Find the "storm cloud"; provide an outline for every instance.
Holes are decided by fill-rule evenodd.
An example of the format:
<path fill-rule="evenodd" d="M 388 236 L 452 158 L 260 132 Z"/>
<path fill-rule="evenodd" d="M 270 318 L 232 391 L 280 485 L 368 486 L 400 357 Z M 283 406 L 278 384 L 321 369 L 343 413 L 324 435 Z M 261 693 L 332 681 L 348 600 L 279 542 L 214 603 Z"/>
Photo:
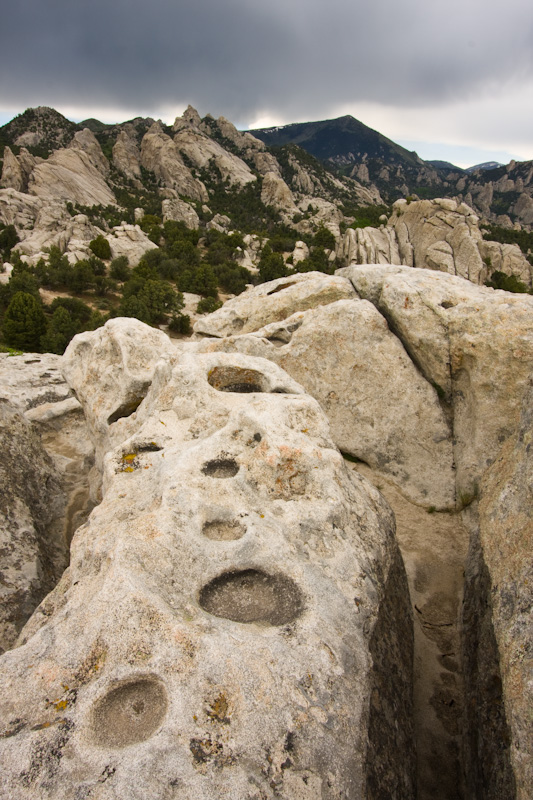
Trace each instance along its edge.
<path fill-rule="evenodd" d="M 372 103 L 392 108 L 436 108 L 505 93 L 507 87 L 533 82 L 533 6 L 529 0 L 513 0 L 490 7 L 485 0 L 450 0 L 446 3 L 429 3 L 425 0 L 351 0 L 272 0 L 267 4 L 249 0 L 95 0 L 20 0 L 4 11 L 0 33 L 0 101 L 5 109 L 40 104 L 117 109 L 141 109 L 156 116 L 165 108 L 182 109 L 189 101 L 203 113 L 223 114 L 236 122 L 247 123 L 266 115 L 286 121 L 325 118 L 340 108 Z"/>

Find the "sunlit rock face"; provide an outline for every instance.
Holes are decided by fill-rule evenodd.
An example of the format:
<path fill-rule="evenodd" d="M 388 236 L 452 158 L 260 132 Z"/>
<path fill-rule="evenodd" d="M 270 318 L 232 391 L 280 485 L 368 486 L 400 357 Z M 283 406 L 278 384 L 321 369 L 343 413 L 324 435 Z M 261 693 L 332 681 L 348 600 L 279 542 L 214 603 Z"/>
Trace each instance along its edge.
<path fill-rule="evenodd" d="M 101 458 L 104 499 L 73 537 L 70 567 L 24 628 L 17 647 L 0 659 L 3 791 L 21 798 L 124 797 L 151 800 L 162 798 L 354 798 L 381 791 L 398 798 L 412 798 L 411 704 L 411 621 L 405 577 L 394 539 L 392 514 L 376 488 L 349 471 L 330 437 L 328 421 L 315 400 L 274 363 L 238 354 L 179 355 L 147 329 L 142 356 L 136 361 L 130 342 L 140 323 L 118 320 L 99 331 L 74 339 L 65 356 L 69 381 L 83 405 Z M 144 395 L 137 407 L 110 414 L 110 395 L 118 404 L 144 380 Z"/>

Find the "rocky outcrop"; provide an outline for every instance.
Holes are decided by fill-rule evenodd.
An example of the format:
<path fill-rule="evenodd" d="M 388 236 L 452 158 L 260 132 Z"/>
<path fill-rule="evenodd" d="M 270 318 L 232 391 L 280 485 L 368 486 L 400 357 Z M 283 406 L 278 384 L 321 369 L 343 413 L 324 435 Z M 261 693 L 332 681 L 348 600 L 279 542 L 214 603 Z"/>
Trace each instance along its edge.
<path fill-rule="evenodd" d="M 110 245 L 112 257 L 127 256 L 130 266 L 136 266 L 147 251 L 157 248 L 157 245 L 148 238 L 138 225 L 133 225 L 126 223 L 122 223 L 122 225 L 114 227 L 111 233 L 106 236 Z"/>
<path fill-rule="evenodd" d="M 246 163 L 237 156 L 223 148 L 220 144 L 199 131 L 191 128 L 184 128 L 176 133 L 174 141 L 177 150 L 184 155 L 199 169 L 204 169 L 210 162 L 219 171 L 223 181 L 229 180 L 230 185 L 241 186 L 254 182 L 256 178 Z"/>
<path fill-rule="evenodd" d="M 24 800 L 37 795 L 62 800 L 103 786 L 115 796 L 141 795 L 147 800 L 180 795 L 212 800 L 224 796 L 355 798 L 386 793 L 403 800 L 413 797 L 413 755 L 410 743 L 412 633 L 403 573 L 392 534 L 392 515 L 376 490 L 364 480 L 350 475 L 330 439 L 327 422 L 315 401 L 273 363 L 232 354 L 172 357 L 163 352 L 144 402 L 127 419 L 109 424 L 121 431 L 104 457 L 104 500 L 73 539 L 71 566 L 56 589 L 39 608 L 21 636 L 21 646 L 1 659 L 3 736 L 0 740 L 4 788 Z M 73 382 L 91 420 L 102 417 L 87 363 Z M 117 367 L 101 353 L 97 361 L 102 375 Z M 385 675 L 394 658 L 394 692 Z M 154 364 L 161 352 L 156 341 L 149 360 Z M 114 336 L 119 352 L 125 328 Z M 93 361 L 96 352 L 88 348 L 82 357 Z"/>
<path fill-rule="evenodd" d="M 6 145 L 4 149 L 2 175 L 0 181 L 0 188 L 11 188 L 18 192 L 23 192 L 25 188 L 24 176 L 20 165 L 17 158 L 12 152 L 10 147 Z"/>
<path fill-rule="evenodd" d="M 104 177 L 108 176 L 110 169 L 108 160 L 104 155 L 100 145 L 93 132 L 87 128 L 75 133 L 73 138 L 69 145 L 69 148 L 75 148 L 84 151 L 89 157 L 93 165 Z"/>
<path fill-rule="evenodd" d="M 341 238 L 337 247 L 337 257 L 346 264 L 402 264 L 398 246 L 398 242 L 394 230 L 388 227 L 383 226 L 378 229 L 370 227 L 354 229 L 350 227 Z"/>
<path fill-rule="evenodd" d="M 73 217 L 68 214 L 64 204 L 57 202 L 43 202 L 37 212 L 32 230 L 24 236 L 24 231 L 21 236 L 22 241 L 17 245 L 17 250 L 24 256 L 29 263 L 35 263 L 42 257 L 46 257 L 46 251 L 52 246 L 58 247 L 73 263 L 90 255 L 88 244 L 100 233 L 99 229 L 92 225 L 86 215 L 77 215 Z"/>
<path fill-rule="evenodd" d="M 533 766 L 530 759 L 533 748 L 533 731 L 531 723 L 531 710 L 533 706 L 533 688 L 531 680 L 531 636 L 533 620 L 533 571 L 530 557 L 525 556 L 533 551 L 533 525 L 531 519 L 531 491 L 533 472 L 533 456 L 531 450 L 533 431 L 533 391 L 529 387 L 525 397 L 517 434 L 506 443 L 500 455 L 485 475 L 481 485 L 480 516 L 480 542 L 484 560 L 490 576 L 487 599 L 493 615 L 504 700 L 510 732 L 510 754 L 516 785 L 516 800 L 525 800 L 530 796 L 533 783 Z"/>
<path fill-rule="evenodd" d="M 198 215 L 193 207 L 188 203 L 178 198 L 170 199 L 171 198 L 162 200 L 162 206 L 163 222 L 170 220 L 184 222 L 187 227 L 193 229 L 198 229 L 200 223 Z"/>
<path fill-rule="evenodd" d="M 264 205 L 272 207 L 279 211 L 296 213 L 297 210 L 292 193 L 287 185 L 280 176 L 273 172 L 267 172 L 264 177 L 261 194 L 261 201 Z"/>
<path fill-rule="evenodd" d="M 339 274 L 350 279 L 359 295 L 371 301 L 386 318 L 427 380 L 434 385 L 453 413 L 454 453 L 457 475 L 458 498 L 472 498 L 486 469 L 495 459 L 502 443 L 516 431 L 523 397 L 533 366 L 533 298 L 474 286 L 468 281 L 427 270 L 414 270 L 404 267 L 369 265 L 340 270 Z"/>
<path fill-rule="evenodd" d="M 122 130 L 118 135 L 112 151 L 113 163 L 117 170 L 130 180 L 140 182 L 141 175 L 140 160 L 140 151 L 136 141 L 133 137 L 128 135 L 126 131 Z"/>
<path fill-rule="evenodd" d="M 212 337 L 222 337 L 255 331 L 272 322 L 284 320 L 293 313 L 355 296 L 352 286 L 346 279 L 326 276 L 321 273 L 299 273 L 287 278 L 278 279 L 251 289 L 224 304 L 222 308 L 212 314 L 208 317 L 198 321 L 194 327 L 195 334 Z"/>
<path fill-rule="evenodd" d="M 1 501 L 0 506 L 0 542 L 1 564 L 0 609 L 0 653 L 12 647 L 21 629 L 45 595 L 54 587 L 68 562 L 66 542 L 58 541 L 51 531 L 53 519 L 59 514 L 58 507 L 61 503 L 59 478 L 49 457 L 43 448 L 38 436 L 20 413 L 4 400 L 0 400 L 0 446 L 2 453 L 0 468 Z"/>
<path fill-rule="evenodd" d="M 465 278 L 476 284 L 483 284 L 499 264 L 504 272 L 515 275 L 531 286 L 531 267 L 518 248 L 509 251 L 509 247 L 483 241 L 477 217 L 468 205 L 449 199 L 439 199 L 431 201 L 421 201 L 409 203 L 402 199 L 393 205 L 393 214 L 388 223 L 396 233 L 401 263 L 408 266 L 435 270 Z"/>
<path fill-rule="evenodd" d="M 115 204 L 116 200 L 111 190 L 106 183 L 102 175 L 93 164 L 90 156 L 81 149 L 68 148 L 55 151 L 47 160 L 36 165 L 29 178 L 28 187 L 29 194 L 37 196 L 46 201 L 55 200 L 68 201 L 90 206 L 95 205 L 108 205 Z"/>
<path fill-rule="evenodd" d="M 28 231 L 33 229 L 38 213 L 42 206 L 42 201 L 37 198 L 13 189 L 0 189 L 0 221 L 7 225 L 14 224 L 19 234 L 20 238 L 24 238 Z"/>
<path fill-rule="evenodd" d="M 170 136 L 165 134 L 158 123 L 154 123 L 143 138 L 141 145 L 141 165 L 155 174 L 157 178 L 163 182 L 165 186 L 176 190 L 180 195 L 184 195 L 192 199 L 204 202 L 208 202 L 208 193 L 203 183 L 195 178 L 184 162 L 176 145 Z"/>
<path fill-rule="evenodd" d="M 278 364 L 300 383 L 318 401 L 328 417 L 334 441 L 341 450 L 370 465 L 376 472 L 391 477 L 408 497 L 423 505 L 451 509 L 455 503 L 455 478 L 450 430 L 435 390 L 419 373 L 398 339 L 389 331 L 386 321 L 369 302 L 353 299 L 335 301 L 293 314 L 279 323 L 272 323 L 247 336 L 235 336 L 221 340 L 206 339 L 201 350 L 235 350 L 270 359 Z M 266 302 L 262 314 L 268 314 Z M 281 284 L 282 279 L 268 285 Z"/>
<path fill-rule="evenodd" d="M 61 358 L 53 355 L 31 354 L 14 358 L 0 353 L 0 437 L 2 441 L 2 458 L 0 466 L 0 478 L 2 505 L 0 512 L 2 563 L 0 626 L 0 646 L 2 650 L 12 647 L 22 627 L 46 594 L 53 589 L 68 563 L 68 547 L 74 531 L 86 518 L 89 511 L 87 477 L 93 461 L 93 451 L 80 405 L 66 385 L 59 368 Z"/>
<path fill-rule="evenodd" d="M 76 387 L 76 393 L 83 405 L 96 448 L 96 463 L 101 472 L 104 455 L 117 438 L 123 439 L 122 429 L 128 418 L 142 402 L 151 384 L 157 360 L 161 355 L 171 348 L 170 340 L 164 333 L 133 319 L 118 318 L 110 321 L 102 328 L 75 336 L 63 358 L 63 372 L 70 385 Z M 93 490 L 94 499 L 99 498 L 100 488 L 98 484 Z"/>

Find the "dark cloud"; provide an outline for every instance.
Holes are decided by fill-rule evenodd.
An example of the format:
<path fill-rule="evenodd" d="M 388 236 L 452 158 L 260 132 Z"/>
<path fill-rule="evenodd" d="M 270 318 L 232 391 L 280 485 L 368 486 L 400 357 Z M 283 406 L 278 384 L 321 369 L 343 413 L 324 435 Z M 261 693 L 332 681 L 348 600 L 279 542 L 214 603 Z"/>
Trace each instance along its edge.
<path fill-rule="evenodd" d="M 40 104 L 144 109 L 155 114 L 164 106 L 196 105 L 202 113 L 224 114 L 233 120 L 251 120 L 259 112 L 278 114 L 290 119 L 325 116 L 338 105 L 370 101 L 399 106 L 420 106 L 467 98 L 489 87 L 533 75 L 533 6 L 529 0 L 512 0 L 489 9 L 486 0 L 450 0 L 445 4 L 429 3 L 425 0 L 329 0 L 270 0 L 268 5 L 252 0 L 19 0 L 4 12 L 0 32 L 0 98 L 4 106 L 19 107 Z"/>

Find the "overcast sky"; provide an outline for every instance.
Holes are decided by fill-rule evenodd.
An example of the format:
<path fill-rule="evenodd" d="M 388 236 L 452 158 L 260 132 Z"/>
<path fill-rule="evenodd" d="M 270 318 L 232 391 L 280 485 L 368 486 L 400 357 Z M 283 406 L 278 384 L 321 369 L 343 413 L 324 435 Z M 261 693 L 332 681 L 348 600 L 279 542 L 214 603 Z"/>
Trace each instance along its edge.
<path fill-rule="evenodd" d="M 348 113 L 427 158 L 442 158 L 464 166 L 487 160 L 533 159 L 533 1 L 449 0 L 439 3 L 426 0 L 271 0 L 267 3 L 248 0 L 19 0 L 4 7 L 0 29 L 0 125 L 30 106 L 50 105 L 76 121 L 93 116 L 110 123 L 145 114 L 171 122 L 190 103 L 203 114 L 224 115 L 241 128 L 329 118 Z"/>

